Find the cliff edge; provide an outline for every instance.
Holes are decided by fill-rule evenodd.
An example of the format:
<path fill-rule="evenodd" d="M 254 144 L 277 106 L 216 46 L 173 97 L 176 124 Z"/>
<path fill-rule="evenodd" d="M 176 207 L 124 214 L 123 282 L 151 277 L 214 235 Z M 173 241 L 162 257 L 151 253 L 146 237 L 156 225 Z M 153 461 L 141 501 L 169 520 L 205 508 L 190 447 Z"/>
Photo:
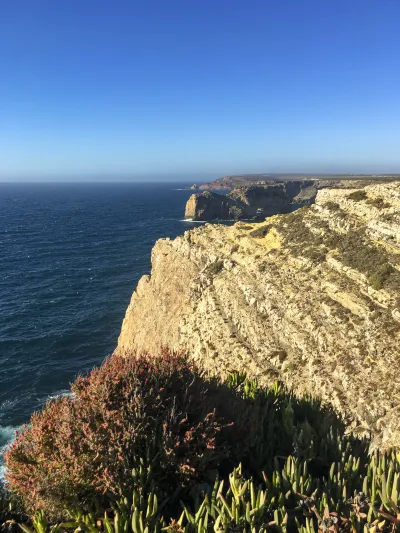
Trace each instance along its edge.
<path fill-rule="evenodd" d="M 348 419 L 355 433 L 371 432 L 378 444 L 386 447 L 400 444 L 400 380 L 397 370 L 400 363 L 400 182 L 367 185 L 364 189 L 323 189 L 318 192 L 315 204 L 290 214 L 273 216 L 260 223 L 238 223 L 233 226 L 207 225 L 195 229 L 173 240 L 163 239 L 157 242 L 152 253 L 152 274 L 141 279 L 126 312 L 116 351 L 129 355 L 138 351 L 153 351 L 164 345 L 185 351 L 208 372 L 225 374 L 234 369 L 243 370 L 265 382 L 279 379 L 300 394 L 311 393 L 331 404 Z"/>

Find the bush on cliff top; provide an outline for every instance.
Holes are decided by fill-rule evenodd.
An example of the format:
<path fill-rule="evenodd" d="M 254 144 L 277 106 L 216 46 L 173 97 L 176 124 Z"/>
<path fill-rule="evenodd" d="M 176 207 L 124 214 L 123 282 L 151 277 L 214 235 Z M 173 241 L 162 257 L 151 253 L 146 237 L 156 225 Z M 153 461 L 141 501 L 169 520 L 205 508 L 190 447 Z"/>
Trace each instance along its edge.
<path fill-rule="evenodd" d="M 366 199 L 367 198 L 367 194 L 366 191 L 362 190 L 356 190 L 348 195 L 348 199 L 350 199 L 354 201 L 361 201 Z"/>
<path fill-rule="evenodd" d="M 7 455 L 8 475 L 12 487 L 31 510 L 43 507 L 53 515 L 62 510 L 64 502 L 69 508 L 70 522 L 49 527 L 43 512 L 36 512 L 32 522 L 35 533 L 54 533 L 70 528 L 89 533 L 150 533 L 164 531 L 187 533 L 229 532 L 314 533 L 318 532 L 375 533 L 400 530 L 400 455 L 395 452 L 368 454 L 369 441 L 345 434 L 343 422 L 329 409 L 309 397 L 297 398 L 277 384 L 269 389 L 261 388 L 242 374 L 234 373 L 225 384 L 202 379 L 196 369 L 180 356 L 165 352 L 159 359 L 123 359 L 115 356 L 86 378 L 80 378 L 74 386 L 75 399 L 58 400 L 33 417 L 32 426 L 22 434 Z M 24 533 L 33 533 L 30 528 L 23 524 Z M 89 496 L 98 496 L 92 505 Z M 233 468 L 240 459 L 243 466 Z"/>
<path fill-rule="evenodd" d="M 164 351 L 160 357 L 125 358 L 113 355 L 101 368 L 93 370 L 88 377 L 79 377 L 72 386 L 74 398 L 64 397 L 46 405 L 42 412 L 33 415 L 30 426 L 21 433 L 6 455 L 7 477 L 11 489 L 20 496 L 26 507 L 31 510 L 43 509 L 54 515 L 60 514 L 65 506 L 84 505 L 96 496 L 108 493 L 121 494 L 130 489 L 133 482 L 131 472 L 137 465 L 138 458 L 147 457 L 152 463 L 159 493 L 164 495 L 179 486 L 190 487 L 195 482 L 202 481 L 228 456 L 236 460 L 238 451 L 242 453 L 251 438 L 251 427 L 235 392 L 218 384 L 215 380 L 203 380 L 196 370 L 184 357 Z"/>

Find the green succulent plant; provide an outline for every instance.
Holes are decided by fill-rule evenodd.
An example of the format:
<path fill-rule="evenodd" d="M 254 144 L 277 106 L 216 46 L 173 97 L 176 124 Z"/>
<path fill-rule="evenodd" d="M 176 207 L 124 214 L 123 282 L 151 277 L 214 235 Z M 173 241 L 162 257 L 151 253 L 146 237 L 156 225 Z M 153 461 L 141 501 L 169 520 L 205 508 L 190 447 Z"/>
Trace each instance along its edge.
<path fill-rule="evenodd" d="M 30 523 L 21 523 L 20 527 L 26 533 L 57 533 L 69 529 L 90 533 L 148 533 L 164 531 L 182 533 L 237 532 L 318 533 L 336 532 L 361 533 L 400 532 L 400 453 L 396 450 L 370 452 L 370 440 L 346 433 L 344 423 L 330 410 L 311 397 L 297 398 L 278 383 L 269 388 L 261 388 L 255 380 L 247 379 L 244 373 L 233 373 L 225 383 L 251 405 L 258 437 L 242 462 L 226 471 L 223 460 L 212 476 L 201 478 L 191 485 L 179 486 L 169 494 L 160 493 L 154 465 L 157 454 L 157 441 L 149 441 L 145 455 L 133 458 L 134 468 L 128 473 L 133 482 L 123 484 L 130 490 L 107 494 L 89 513 L 86 506 L 66 510 L 70 519 L 50 524 L 43 512 L 37 512 Z"/>

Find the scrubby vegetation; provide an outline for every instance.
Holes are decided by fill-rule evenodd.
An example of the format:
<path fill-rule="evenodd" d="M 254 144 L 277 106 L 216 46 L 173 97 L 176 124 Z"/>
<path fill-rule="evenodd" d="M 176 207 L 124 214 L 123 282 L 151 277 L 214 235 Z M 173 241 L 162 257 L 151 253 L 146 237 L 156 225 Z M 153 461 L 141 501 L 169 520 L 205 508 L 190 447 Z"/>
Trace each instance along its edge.
<path fill-rule="evenodd" d="M 331 211 L 336 211 L 340 210 L 340 207 L 338 203 L 330 201 L 329 201 L 325 203 L 325 207 L 326 207 Z"/>
<path fill-rule="evenodd" d="M 319 226 L 317 227 L 318 233 L 313 233 L 305 222 L 307 214 L 307 207 L 287 215 L 281 219 L 276 225 L 278 231 L 284 238 L 285 244 L 291 251 L 292 255 L 306 257 L 316 263 L 319 263 L 325 260 L 326 254 L 329 249 L 329 243 L 327 235 L 329 235 L 329 227 L 325 220 L 320 220 Z"/>
<path fill-rule="evenodd" d="M 33 415 L 30 426 L 19 436 L 6 455 L 9 485 L 19 495 L 26 508 L 32 510 L 43 509 L 52 515 L 61 514 L 65 504 L 69 506 L 82 505 L 89 507 L 92 498 L 109 493 L 120 494 L 136 486 L 129 473 L 137 466 L 138 458 L 152 458 L 154 476 L 160 496 L 164 497 L 178 487 L 188 487 L 203 479 L 224 460 L 231 458 L 235 463 L 251 441 L 252 429 L 243 403 L 235 391 L 222 386 L 215 380 L 204 380 L 183 357 L 164 352 L 162 357 L 125 358 L 114 356 L 88 376 L 78 378 L 72 387 L 74 398 L 62 397 L 48 404 L 42 412 Z M 236 423 L 233 431 L 233 417 Z"/>
<path fill-rule="evenodd" d="M 220 273 L 222 271 L 223 267 L 223 261 L 221 260 L 215 260 L 215 261 L 209 264 L 206 269 L 207 273 L 211 274 L 212 275 L 216 275 Z"/>
<path fill-rule="evenodd" d="M 390 263 L 387 252 L 383 249 L 366 242 L 365 235 L 365 231 L 357 231 L 347 234 L 339 241 L 337 245 L 340 256 L 344 263 L 356 269 L 365 274 L 371 286 L 376 290 L 382 289 L 392 281 L 396 286 L 399 275 Z"/>
<path fill-rule="evenodd" d="M 379 290 L 384 287 L 386 281 L 390 278 L 392 274 L 395 274 L 395 269 L 388 263 L 386 263 L 381 265 L 369 276 L 368 280 L 372 288 Z"/>
<path fill-rule="evenodd" d="M 235 219 L 239 219 L 244 217 L 244 214 L 243 209 L 238 206 L 230 206 L 229 209 L 229 218 Z"/>
<path fill-rule="evenodd" d="M 379 209 L 383 209 L 391 207 L 390 206 L 390 204 L 386 203 L 382 198 L 378 197 L 374 198 L 371 198 L 366 201 L 367 204 L 377 208 Z"/>
<path fill-rule="evenodd" d="M 346 233 L 340 233 L 331 229 L 326 221 L 321 219 L 318 224 L 314 219 L 312 226 L 307 226 L 307 216 L 303 209 L 285 216 L 276 225 L 279 232 L 283 237 L 287 246 L 293 255 L 305 257 L 316 263 L 320 263 L 324 261 L 328 252 L 334 249 L 344 264 L 364 274 L 372 288 L 376 290 L 391 288 L 397 291 L 400 281 L 400 274 L 391 263 L 391 259 L 385 249 L 372 243 L 366 235 L 365 228 L 350 230 Z M 250 234 L 254 236 L 262 236 L 266 225 L 253 230 Z M 336 205 L 328 207 L 337 214 L 343 213 L 340 209 L 336 210 Z M 327 202 L 327 206 L 333 202 Z"/>
<path fill-rule="evenodd" d="M 270 225 L 262 225 L 250 232 L 250 236 L 256 238 L 264 238 L 269 232 L 272 226 Z"/>
<path fill-rule="evenodd" d="M 255 381 L 235 372 L 226 383 L 202 377 L 199 371 L 182 356 L 165 352 L 159 357 L 112 358 L 85 378 L 79 378 L 72 388 L 76 397 L 57 400 L 32 417 L 31 427 L 25 429 L 7 454 L 9 484 L 26 508 L 33 513 L 32 526 L 36 533 L 54 533 L 69 529 L 94 533 L 150 533 L 163 530 L 173 532 L 299 532 L 304 533 L 335 531 L 373 533 L 398 530 L 400 522 L 400 453 L 393 452 L 369 454 L 369 440 L 346 434 L 344 424 L 332 410 L 309 397 L 297 398 L 277 383 L 269 389 L 260 388 Z M 65 519 L 50 527 L 47 517 L 55 519 Z M 31 533 L 30 525 L 22 524 L 25 533 Z"/>
<path fill-rule="evenodd" d="M 361 201 L 366 199 L 367 198 L 367 194 L 366 191 L 362 190 L 358 190 L 353 192 L 348 195 L 348 199 L 350 199 L 354 201 Z"/>

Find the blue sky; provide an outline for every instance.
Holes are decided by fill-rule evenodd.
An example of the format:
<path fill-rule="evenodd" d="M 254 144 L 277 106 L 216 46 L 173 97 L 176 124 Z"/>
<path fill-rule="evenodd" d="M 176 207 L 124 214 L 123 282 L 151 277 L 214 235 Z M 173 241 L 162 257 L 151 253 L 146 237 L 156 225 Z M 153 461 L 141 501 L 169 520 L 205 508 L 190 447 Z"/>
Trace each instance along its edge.
<path fill-rule="evenodd" d="M 246 172 L 400 172 L 400 2 L 396 0 L 150 0 L 2 0 L 0 4 L 0 179 L 94 179 L 106 176 L 128 179 L 199 178 Z"/>

